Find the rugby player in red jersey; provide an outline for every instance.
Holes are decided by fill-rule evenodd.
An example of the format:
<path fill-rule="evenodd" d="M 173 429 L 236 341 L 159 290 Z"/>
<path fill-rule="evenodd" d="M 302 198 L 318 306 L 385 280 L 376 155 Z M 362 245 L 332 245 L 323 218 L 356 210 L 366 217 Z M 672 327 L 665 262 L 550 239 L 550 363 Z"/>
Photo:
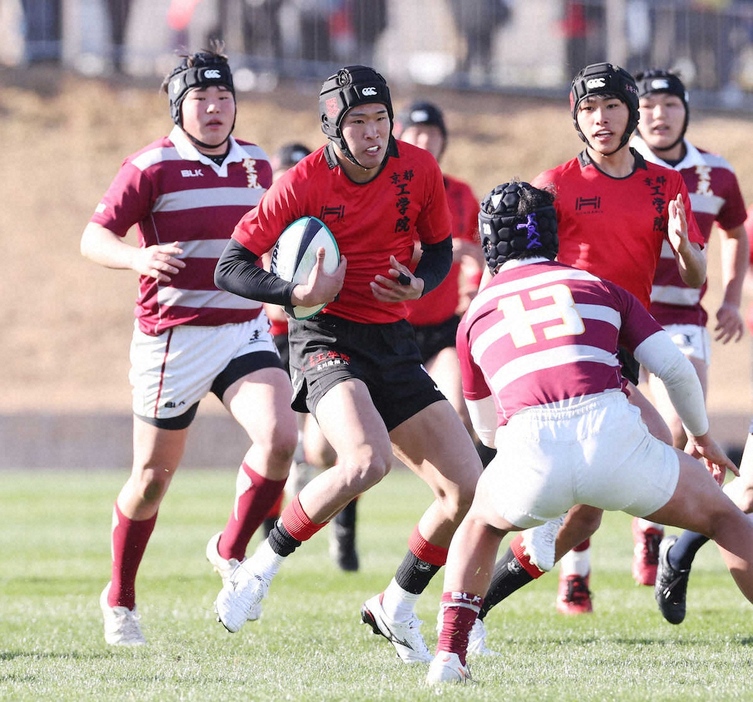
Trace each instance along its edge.
<path fill-rule="evenodd" d="M 435 656 L 427 675 L 427 683 L 465 682 L 470 676 L 466 658 L 469 637 L 490 583 L 498 547 L 508 532 L 527 529 L 564 514 L 575 505 L 586 503 L 600 509 L 619 510 L 670 525 L 693 528 L 714 539 L 740 591 L 753 603 L 753 525 L 719 488 L 727 470 L 738 471 L 710 435 L 702 389 L 690 363 L 636 297 L 620 287 L 590 273 L 556 262 L 558 218 L 552 193 L 522 182 L 498 185 L 482 202 L 479 218 L 481 238 L 489 269 L 495 274 L 471 304 L 458 329 L 457 347 L 463 375 L 463 388 L 476 431 L 488 445 L 502 448 L 479 479 L 473 504 L 450 543 L 441 607 L 443 624 Z M 691 446 L 705 463 L 651 435 L 629 398 L 618 355 L 622 347 L 662 379 L 689 433 Z"/>
<path fill-rule="evenodd" d="M 431 487 L 435 498 L 409 537 L 409 551 L 386 589 L 363 604 L 361 620 L 390 641 L 404 663 L 431 661 L 413 608 L 416 601 L 445 560 L 450 539 L 469 506 L 482 465 L 461 420 L 424 369 L 411 325 L 406 320 L 406 303 L 432 291 L 448 273 L 452 259 L 451 219 L 440 169 L 431 153 L 392 138 L 393 112 L 388 86 L 381 75 L 368 66 L 347 66 L 325 80 L 318 99 L 321 125 L 330 142 L 299 162 L 272 185 L 257 207 L 241 220 L 219 262 L 215 278 L 219 287 L 248 298 L 281 305 L 329 305 L 309 320 L 289 320 L 290 366 L 294 389 L 294 409 L 312 412 L 338 457 L 336 465 L 312 479 L 286 507 L 272 532 L 251 558 L 240 565 L 218 595 L 215 605 L 221 623 L 232 633 L 260 615 L 261 602 L 283 561 L 356 497 L 380 481 L 392 467 L 393 452 Z M 341 252 L 341 264 L 332 275 L 315 266 L 306 284 L 292 284 L 256 266 L 258 259 L 271 249 L 286 226 L 306 214 L 318 217 L 332 230 Z M 421 242 L 422 256 L 412 273 L 410 266 L 416 239 Z"/>

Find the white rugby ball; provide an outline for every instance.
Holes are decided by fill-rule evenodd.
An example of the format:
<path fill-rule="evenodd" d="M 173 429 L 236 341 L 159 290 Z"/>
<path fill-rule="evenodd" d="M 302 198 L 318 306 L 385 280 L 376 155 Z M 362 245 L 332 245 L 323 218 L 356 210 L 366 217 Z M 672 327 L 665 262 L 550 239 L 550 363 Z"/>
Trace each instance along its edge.
<path fill-rule="evenodd" d="M 319 248 L 324 248 L 325 254 L 323 269 L 329 274 L 335 273 L 340 261 L 339 247 L 333 235 L 327 226 L 316 217 L 304 216 L 290 224 L 280 236 L 273 249 L 270 268 L 272 272 L 285 280 L 298 284 L 306 282 L 316 262 L 316 253 Z M 322 304 L 314 307 L 292 306 L 285 306 L 286 312 L 295 319 L 306 319 L 320 312 L 326 305 Z"/>

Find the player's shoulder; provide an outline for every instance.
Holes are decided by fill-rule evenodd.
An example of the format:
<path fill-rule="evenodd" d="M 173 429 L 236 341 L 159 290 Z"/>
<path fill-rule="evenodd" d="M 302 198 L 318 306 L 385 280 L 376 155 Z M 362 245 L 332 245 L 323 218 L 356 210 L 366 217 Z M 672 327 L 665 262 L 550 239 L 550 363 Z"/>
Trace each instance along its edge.
<path fill-rule="evenodd" d="M 579 157 L 574 158 L 543 171 L 536 176 L 530 183 L 539 188 L 554 184 L 566 177 L 573 174 L 580 174 L 582 167 Z"/>
<path fill-rule="evenodd" d="M 694 146 L 700 157 L 706 165 L 712 168 L 717 168 L 731 171 L 735 171 L 727 159 L 720 154 L 697 146 Z"/>
<path fill-rule="evenodd" d="M 129 155 L 124 159 L 123 164 L 130 164 L 143 171 L 164 161 L 177 159 L 177 151 L 174 143 L 168 136 L 164 136 L 146 145 Z"/>
<path fill-rule="evenodd" d="M 250 141 L 234 137 L 235 142 L 241 150 L 243 150 L 250 158 L 254 158 L 256 160 L 264 160 L 269 161 L 270 159 L 266 151 L 258 144 Z"/>

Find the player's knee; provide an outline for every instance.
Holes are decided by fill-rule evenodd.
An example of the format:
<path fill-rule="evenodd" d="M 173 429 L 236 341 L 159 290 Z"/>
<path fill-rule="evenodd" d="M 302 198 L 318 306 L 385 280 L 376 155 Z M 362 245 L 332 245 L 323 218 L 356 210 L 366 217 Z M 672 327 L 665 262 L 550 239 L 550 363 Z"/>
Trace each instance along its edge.
<path fill-rule="evenodd" d="M 159 504 L 167 491 L 174 471 L 155 469 L 143 470 L 137 478 L 131 481 L 135 492 L 141 502 L 144 503 Z"/>
<path fill-rule="evenodd" d="M 392 465 L 391 457 L 385 457 L 378 454 L 371 454 L 348 460 L 339 461 L 338 466 L 341 470 L 348 490 L 355 495 L 364 492 L 378 483 L 389 473 Z"/>

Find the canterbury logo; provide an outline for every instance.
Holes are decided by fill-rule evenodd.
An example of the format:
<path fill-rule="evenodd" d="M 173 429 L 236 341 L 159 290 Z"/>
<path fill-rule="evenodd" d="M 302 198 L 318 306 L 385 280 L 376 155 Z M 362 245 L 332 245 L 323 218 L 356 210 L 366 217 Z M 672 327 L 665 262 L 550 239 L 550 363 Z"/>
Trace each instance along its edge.
<path fill-rule="evenodd" d="M 591 90 L 605 87 L 606 83 L 604 78 L 592 78 L 586 82 L 587 89 Z"/>
<path fill-rule="evenodd" d="M 214 79 L 216 80 L 221 78 L 221 72 L 217 69 L 209 69 L 204 72 L 204 77 L 207 79 Z"/>
<path fill-rule="evenodd" d="M 369 87 L 365 88 L 361 91 L 363 96 L 373 96 L 377 95 L 377 89 L 374 87 Z"/>

